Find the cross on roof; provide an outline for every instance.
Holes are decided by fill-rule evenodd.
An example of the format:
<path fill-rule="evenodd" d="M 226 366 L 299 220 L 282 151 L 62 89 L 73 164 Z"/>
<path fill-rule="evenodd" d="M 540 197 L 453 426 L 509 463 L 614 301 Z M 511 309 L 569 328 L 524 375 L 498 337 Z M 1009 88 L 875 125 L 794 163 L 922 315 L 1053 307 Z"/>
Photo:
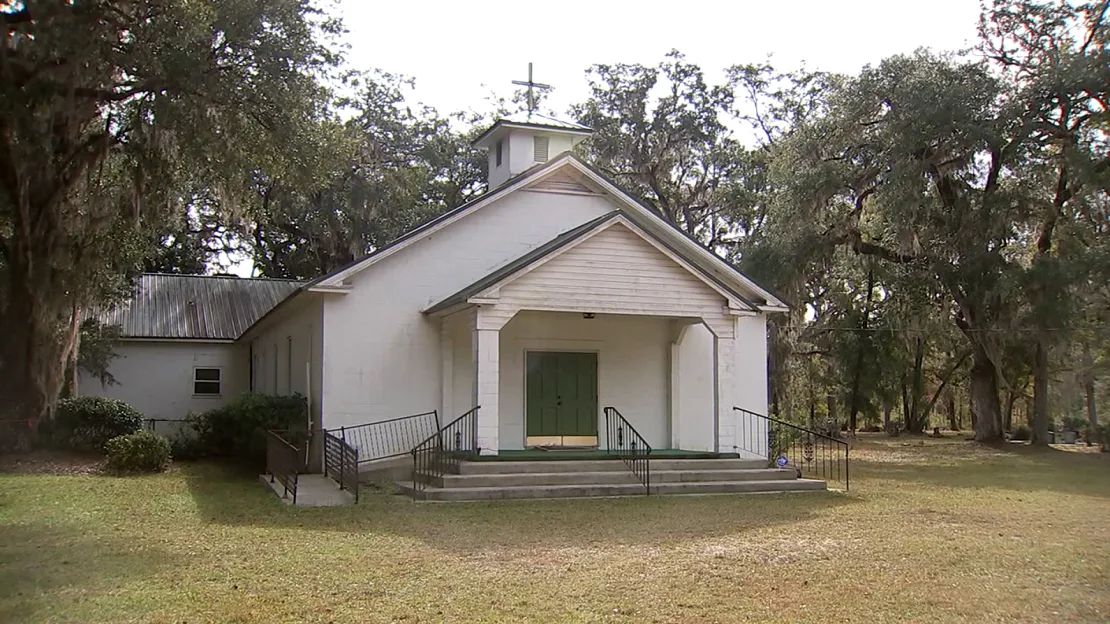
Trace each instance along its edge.
<path fill-rule="evenodd" d="M 535 100 L 534 89 L 549 90 L 553 88 L 551 85 L 533 82 L 533 65 L 530 61 L 528 64 L 528 81 L 512 80 L 513 84 L 527 87 L 528 109 L 529 117 L 534 112 L 536 104 Z"/>

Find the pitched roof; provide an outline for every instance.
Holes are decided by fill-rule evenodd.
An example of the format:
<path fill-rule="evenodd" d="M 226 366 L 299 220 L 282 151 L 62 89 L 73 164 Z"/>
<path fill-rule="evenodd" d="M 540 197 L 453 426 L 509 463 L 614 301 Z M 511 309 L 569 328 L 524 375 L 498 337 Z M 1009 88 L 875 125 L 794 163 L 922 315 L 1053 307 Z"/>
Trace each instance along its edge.
<path fill-rule="evenodd" d="M 550 130 L 584 136 L 592 134 L 593 128 L 574 122 L 562 120 L 538 113 L 530 113 L 499 119 L 471 143 L 476 146 L 483 146 L 486 140 L 503 128 L 518 128 Z"/>
<path fill-rule="evenodd" d="M 297 288 L 301 283 L 290 280 L 191 275 L 143 274 L 137 279 L 132 299 L 98 314 L 101 323 L 120 326 L 122 338 L 225 340 L 235 340 L 252 324 Z"/>
<path fill-rule="evenodd" d="M 556 253 L 593 232 L 606 228 L 612 221 L 621 222 L 638 234 L 655 243 L 668 254 L 672 254 L 676 257 L 682 255 L 664 240 L 650 232 L 637 227 L 617 209 L 562 233 L 554 238 L 495 270 L 459 291 L 427 308 L 423 312 L 427 314 L 435 314 L 465 303 L 471 298 L 490 288 L 509 280 L 516 274 L 549 255 Z M 727 297 L 734 298 L 737 304 L 755 310 L 759 306 L 711 274 L 691 264 L 685 267 L 711 287 Z"/>
<path fill-rule="evenodd" d="M 554 238 L 490 273 L 459 291 L 424 310 L 428 314 L 434 314 L 456 305 L 464 303 L 471 297 L 494 285 L 523 268 L 576 240 L 619 214 L 619 211 L 612 211 L 560 234 Z"/>

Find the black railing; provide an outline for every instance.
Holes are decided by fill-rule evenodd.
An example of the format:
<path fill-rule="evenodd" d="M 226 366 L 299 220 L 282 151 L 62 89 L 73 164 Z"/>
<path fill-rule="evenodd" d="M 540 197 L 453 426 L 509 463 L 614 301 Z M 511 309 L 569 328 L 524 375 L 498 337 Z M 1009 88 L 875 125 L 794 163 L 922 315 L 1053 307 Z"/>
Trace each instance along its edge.
<path fill-rule="evenodd" d="M 367 462 L 409 454 L 413 449 L 440 429 L 439 417 L 437 411 L 423 413 L 333 430 L 348 444 L 359 450 L 359 462 Z"/>
<path fill-rule="evenodd" d="M 737 414 L 735 450 L 757 455 L 767 459 L 768 465 L 795 469 L 799 477 L 817 478 L 841 487 L 847 492 L 850 485 L 849 458 L 849 444 L 843 440 L 781 420 L 734 406 L 733 411 Z"/>
<path fill-rule="evenodd" d="M 645 490 L 645 495 L 650 494 L 650 455 L 652 450 L 649 444 L 621 414 L 615 407 L 605 407 L 607 453 L 615 454 L 622 458 L 628 467 L 644 486 Z"/>
<path fill-rule="evenodd" d="M 413 490 L 423 491 L 428 484 L 442 477 L 445 473 L 457 471 L 461 460 L 478 454 L 480 450 L 477 438 L 477 417 L 480 407 L 475 407 L 434 433 L 411 450 L 413 458 Z"/>
<path fill-rule="evenodd" d="M 337 482 L 341 490 L 346 490 L 353 494 L 357 504 L 359 496 L 359 476 L 358 472 L 359 456 L 359 450 L 348 443 L 334 431 L 324 430 L 324 475 L 330 477 Z"/>
<path fill-rule="evenodd" d="M 266 432 L 267 441 L 266 470 L 270 477 L 271 483 L 277 481 L 284 487 L 284 497 L 291 497 L 294 504 L 296 503 L 298 476 L 304 469 L 304 456 L 302 450 L 291 443 L 284 437 L 290 432 L 270 430 Z"/>

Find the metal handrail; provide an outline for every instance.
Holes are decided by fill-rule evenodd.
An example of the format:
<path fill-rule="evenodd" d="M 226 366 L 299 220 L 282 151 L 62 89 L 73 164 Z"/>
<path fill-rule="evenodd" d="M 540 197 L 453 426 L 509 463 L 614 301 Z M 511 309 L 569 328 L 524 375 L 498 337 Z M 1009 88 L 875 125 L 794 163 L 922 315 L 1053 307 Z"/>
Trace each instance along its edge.
<path fill-rule="evenodd" d="M 281 483 L 284 489 L 284 497 L 291 497 L 294 504 L 296 503 L 298 480 L 298 475 L 304 469 L 302 451 L 281 436 L 286 431 L 268 430 L 266 434 L 267 441 L 266 470 L 272 483 L 276 480 Z"/>
<path fill-rule="evenodd" d="M 604 411 L 606 422 L 606 436 L 607 452 L 611 454 L 615 452 L 644 486 L 646 495 L 650 494 L 650 456 L 652 448 L 633 426 L 613 407 L 605 407 Z"/>
<path fill-rule="evenodd" d="M 463 458 L 480 453 L 477 436 L 477 417 L 480 407 L 476 406 L 444 426 L 412 449 L 413 463 L 413 491 L 422 491 L 432 482 L 440 478 L 449 471 L 457 470 L 460 462 Z"/>
<path fill-rule="evenodd" d="M 735 449 L 767 458 L 768 466 L 794 467 L 799 477 L 806 476 L 843 484 L 844 491 L 848 491 L 850 486 L 850 469 L 849 444 L 845 441 L 823 433 L 746 409 L 734 406 L 733 411 L 759 419 L 754 424 L 745 419 L 737 424 Z M 766 424 L 766 432 L 757 424 L 762 421 Z"/>
<path fill-rule="evenodd" d="M 356 505 L 359 499 L 359 475 L 358 471 L 359 457 L 359 450 L 346 442 L 343 438 L 335 434 L 334 430 L 324 430 L 324 476 L 328 476 L 337 482 L 341 490 L 345 489 L 354 495 Z"/>
<path fill-rule="evenodd" d="M 406 455 L 416 446 L 440 430 L 438 410 L 431 411 L 353 426 L 333 429 L 346 443 L 359 450 L 359 462 L 363 463 Z"/>

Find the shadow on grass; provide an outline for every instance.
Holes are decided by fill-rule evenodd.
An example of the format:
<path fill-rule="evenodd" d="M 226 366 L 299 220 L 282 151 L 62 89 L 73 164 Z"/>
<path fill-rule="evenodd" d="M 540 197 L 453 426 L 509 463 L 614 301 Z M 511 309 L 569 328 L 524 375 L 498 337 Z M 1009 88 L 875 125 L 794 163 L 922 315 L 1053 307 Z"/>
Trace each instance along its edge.
<path fill-rule="evenodd" d="M 182 563 L 161 550 L 146 548 L 139 550 L 125 534 L 115 537 L 94 533 L 84 534 L 72 527 L 42 527 L 30 525 L 11 524 L 0 527 L 0 588 L 0 622 L 44 621 L 41 613 L 51 607 L 62 608 L 69 602 L 89 599 L 115 590 L 131 580 L 150 577 L 159 571 Z"/>
<path fill-rule="evenodd" d="M 1080 453 L 1010 444 L 988 446 L 966 441 L 964 449 L 948 444 L 945 458 L 929 454 L 940 447 L 923 448 L 918 461 L 884 461 L 861 458 L 853 460 L 853 474 L 864 479 L 888 479 L 916 484 L 946 487 L 985 489 L 1000 489 L 1018 492 L 1042 491 L 1110 498 L 1110 454 Z M 883 452 L 879 446 L 867 450 Z M 887 450 L 900 451 L 898 447 L 890 446 Z"/>
<path fill-rule="evenodd" d="M 836 493 L 814 493 L 670 497 L 662 496 L 594 499 L 500 501 L 465 503 L 420 503 L 380 490 L 366 489 L 358 506 L 317 509 L 291 507 L 283 504 L 253 476 L 213 464 L 195 464 L 181 468 L 202 519 L 210 523 L 399 536 L 416 539 L 440 550 L 471 552 L 487 548 L 576 547 L 591 545 L 661 545 L 674 541 L 719 537 L 767 527 L 801 522 L 832 509 L 857 502 L 855 497 Z"/>

